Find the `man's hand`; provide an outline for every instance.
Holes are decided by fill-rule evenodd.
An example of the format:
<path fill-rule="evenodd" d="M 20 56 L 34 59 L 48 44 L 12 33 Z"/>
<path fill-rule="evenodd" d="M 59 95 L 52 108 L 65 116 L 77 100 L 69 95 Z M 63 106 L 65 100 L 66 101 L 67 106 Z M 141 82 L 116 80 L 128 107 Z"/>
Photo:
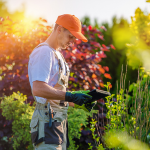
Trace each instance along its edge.
<path fill-rule="evenodd" d="M 72 102 L 76 104 L 81 106 L 82 105 L 87 102 L 92 100 L 92 96 L 89 96 L 85 94 L 79 93 L 72 94 L 71 92 L 66 92 L 65 99 L 65 101 Z"/>
<path fill-rule="evenodd" d="M 96 89 L 95 89 L 91 91 L 87 93 L 87 94 L 92 96 L 92 100 L 90 100 L 84 103 L 86 104 L 87 103 L 91 103 L 92 102 L 100 99 L 111 95 L 110 92 L 105 91 Z"/>

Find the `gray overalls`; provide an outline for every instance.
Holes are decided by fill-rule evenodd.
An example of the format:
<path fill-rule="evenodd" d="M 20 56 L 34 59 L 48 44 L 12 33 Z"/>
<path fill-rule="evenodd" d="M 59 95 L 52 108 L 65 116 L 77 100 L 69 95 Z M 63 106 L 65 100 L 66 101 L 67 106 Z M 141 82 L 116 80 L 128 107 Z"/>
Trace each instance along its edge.
<path fill-rule="evenodd" d="M 67 126 L 66 128 L 67 122 L 67 112 L 69 104 L 67 102 L 60 100 L 50 100 L 50 103 L 46 102 L 47 103 L 43 104 L 37 102 L 36 105 L 32 118 L 30 125 L 31 131 L 31 136 L 33 145 L 35 150 L 66 150 L 67 144 Z M 64 61 L 66 69 L 66 75 L 63 75 L 62 72 L 62 66 L 55 51 L 53 49 L 54 54 L 58 61 L 59 67 L 58 81 L 54 87 L 56 89 L 63 90 L 61 91 L 66 91 L 66 87 L 68 86 L 68 80 L 70 73 L 71 72 L 67 71 L 67 67 L 66 66 L 67 64 L 63 56 L 62 57 Z M 39 45 L 36 48 L 43 45 L 48 45 L 47 43 L 43 43 Z M 36 102 L 36 98 L 34 96 L 34 98 Z"/>

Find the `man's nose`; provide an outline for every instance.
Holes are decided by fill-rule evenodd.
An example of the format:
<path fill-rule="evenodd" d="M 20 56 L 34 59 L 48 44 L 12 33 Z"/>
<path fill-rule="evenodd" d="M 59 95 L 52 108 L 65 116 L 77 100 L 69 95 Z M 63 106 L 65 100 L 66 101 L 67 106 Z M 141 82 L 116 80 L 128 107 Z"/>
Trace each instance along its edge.
<path fill-rule="evenodd" d="M 73 43 L 72 42 L 70 39 L 69 44 L 69 45 Z"/>

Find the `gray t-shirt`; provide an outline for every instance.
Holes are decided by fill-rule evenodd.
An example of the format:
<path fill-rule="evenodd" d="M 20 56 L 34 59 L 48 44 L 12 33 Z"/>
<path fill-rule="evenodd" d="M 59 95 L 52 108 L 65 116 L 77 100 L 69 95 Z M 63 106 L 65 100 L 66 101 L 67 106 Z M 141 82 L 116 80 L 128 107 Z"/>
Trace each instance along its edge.
<path fill-rule="evenodd" d="M 57 60 L 53 51 L 49 46 L 45 45 L 34 49 L 31 54 L 29 58 L 28 66 L 28 70 L 29 80 L 31 88 L 32 88 L 33 84 L 33 81 L 41 81 L 45 82 L 50 86 L 54 87 L 58 80 L 59 67 L 58 60 Z M 66 69 L 64 61 L 62 58 L 62 57 L 60 54 L 60 52 L 55 50 L 56 53 L 58 57 L 59 58 L 62 65 L 63 70 L 63 74 L 66 74 Z M 38 102 L 44 104 L 46 101 L 46 99 L 44 98 L 35 96 L 37 101 Z M 67 69 L 69 72 L 69 68 L 67 64 Z"/>

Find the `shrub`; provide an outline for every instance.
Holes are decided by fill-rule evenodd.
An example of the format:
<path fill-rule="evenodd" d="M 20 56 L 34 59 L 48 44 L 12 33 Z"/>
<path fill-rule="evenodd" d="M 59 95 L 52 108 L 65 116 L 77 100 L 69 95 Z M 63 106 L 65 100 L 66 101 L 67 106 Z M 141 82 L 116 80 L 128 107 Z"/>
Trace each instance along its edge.
<path fill-rule="evenodd" d="M 116 98 L 112 98 L 116 95 L 114 94 L 106 97 L 106 103 L 107 112 L 106 116 L 107 120 L 107 124 L 105 126 L 105 132 L 103 135 L 99 129 L 98 128 L 99 126 L 98 119 L 94 120 L 94 118 L 91 122 L 91 129 L 93 138 L 95 141 L 95 143 L 89 143 L 89 149 L 92 149 L 94 147 L 103 149 L 108 148 L 115 148 L 119 150 L 128 149 L 135 149 L 137 148 L 134 144 L 135 141 L 138 145 L 143 145 L 143 148 L 148 149 L 148 147 L 145 143 L 149 144 L 150 142 L 149 138 L 150 128 L 150 94 L 150 76 L 146 74 L 144 70 L 141 68 L 143 70 L 138 73 L 138 77 L 137 82 L 132 84 L 129 86 L 129 90 L 125 89 L 124 90 L 125 80 L 125 76 L 121 73 L 120 81 L 121 85 L 120 84 L 119 93 L 117 90 L 117 94 Z M 108 91 L 110 83 L 108 81 L 107 85 L 103 85 L 107 88 Z M 128 137 L 132 142 L 128 145 L 127 143 L 129 142 Z M 138 148 L 139 149 L 141 149 L 141 146 L 138 146 Z"/>
<path fill-rule="evenodd" d="M 81 131 L 83 126 L 87 126 L 88 122 L 88 117 L 92 117 L 92 114 L 97 112 L 96 110 L 92 110 L 90 113 L 85 111 L 81 109 L 75 109 L 71 107 L 69 107 L 68 112 L 68 120 L 69 130 L 68 134 L 69 132 L 69 137 L 70 145 L 68 149 L 69 150 L 77 150 L 79 146 L 80 145 L 77 145 L 73 139 L 76 138 L 76 139 L 80 139 L 81 135 Z"/>
<path fill-rule="evenodd" d="M 145 67 L 146 71 L 149 71 L 150 69 L 149 63 L 150 63 L 149 59 L 150 55 L 150 35 L 149 37 L 150 25 L 149 23 L 150 19 L 150 13 L 145 13 L 139 8 L 137 8 L 135 12 L 135 15 L 131 17 L 131 23 L 130 28 L 134 36 L 130 37 L 132 38 L 128 44 L 127 43 L 128 51 L 127 49 L 128 64 L 134 68 L 139 68 L 139 66 L 141 67 Z"/>
<path fill-rule="evenodd" d="M 27 97 L 21 93 L 19 92 L 15 93 L 13 93 L 13 94 L 7 97 L 6 95 L 1 102 L 0 108 L 2 109 L 2 115 L 6 117 L 7 120 L 12 120 L 12 134 L 8 141 L 9 143 L 11 142 L 14 150 L 18 150 L 33 149 L 32 143 L 31 142 L 30 127 L 30 123 L 34 109 L 34 106 L 30 106 L 29 104 L 26 104 L 26 101 Z"/>

